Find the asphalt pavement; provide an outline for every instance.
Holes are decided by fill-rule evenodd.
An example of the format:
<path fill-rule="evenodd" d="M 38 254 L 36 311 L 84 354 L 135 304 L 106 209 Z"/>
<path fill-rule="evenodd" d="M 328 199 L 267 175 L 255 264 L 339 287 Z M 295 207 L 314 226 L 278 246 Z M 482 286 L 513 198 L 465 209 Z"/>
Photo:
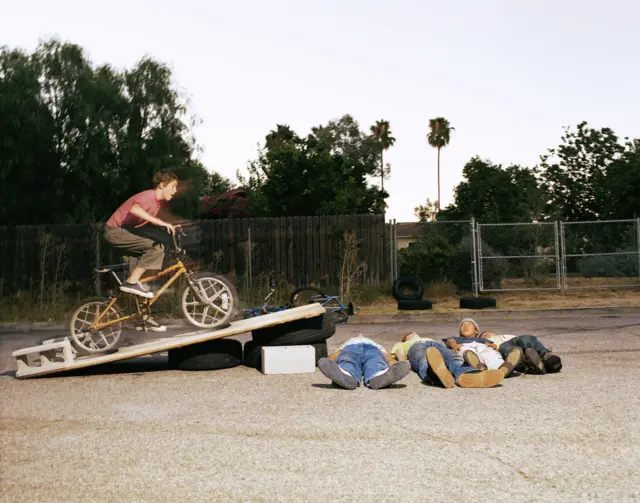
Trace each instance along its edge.
<path fill-rule="evenodd" d="M 164 353 L 89 369 L 79 375 L 17 380 L 10 352 L 60 333 L 53 329 L 22 331 L 19 326 L 0 329 L 0 501 L 76 502 L 99 501 L 457 501 L 538 502 L 637 501 L 640 497 L 640 378 L 640 310 L 521 314 L 515 313 L 477 315 L 482 328 L 505 333 L 534 334 L 563 357 L 564 368 L 558 375 L 513 377 L 494 389 L 443 389 L 422 384 L 414 373 L 392 388 L 375 391 L 362 387 L 352 391 L 337 389 L 319 372 L 297 375 L 266 375 L 246 367 L 207 372 L 168 371 Z M 413 330 L 430 337 L 456 334 L 458 321 L 415 321 L 341 325 L 329 342 L 331 349 L 359 331 L 389 348 L 403 335 Z M 132 339 L 147 337 L 133 331 Z"/>

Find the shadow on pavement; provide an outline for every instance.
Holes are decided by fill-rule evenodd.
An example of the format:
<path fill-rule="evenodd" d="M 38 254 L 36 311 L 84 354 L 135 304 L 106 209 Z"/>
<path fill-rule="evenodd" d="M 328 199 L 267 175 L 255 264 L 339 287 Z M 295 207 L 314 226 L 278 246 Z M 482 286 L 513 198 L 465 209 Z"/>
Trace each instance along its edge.
<path fill-rule="evenodd" d="M 84 377 L 102 375 L 133 374 L 139 374 L 157 372 L 172 370 L 168 365 L 168 359 L 166 355 L 162 355 L 154 354 L 117 362 L 107 363 L 70 371 L 64 371 L 54 374 L 30 378 L 31 379 L 52 379 L 68 377 Z M 15 376 L 15 372 L 6 372 L 2 375 Z"/>
<path fill-rule="evenodd" d="M 315 388 L 322 389 L 329 389 L 345 391 L 356 391 L 354 390 L 348 390 L 337 385 L 333 383 L 323 383 L 321 384 L 317 383 L 310 385 Z M 404 384 L 400 384 L 396 383 L 384 388 L 377 390 L 371 390 L 374 391 L 381 391 L 395 389 L 400 389 L 408 387 Z M 362 384 L 360 387 L 364 387 Z"/>

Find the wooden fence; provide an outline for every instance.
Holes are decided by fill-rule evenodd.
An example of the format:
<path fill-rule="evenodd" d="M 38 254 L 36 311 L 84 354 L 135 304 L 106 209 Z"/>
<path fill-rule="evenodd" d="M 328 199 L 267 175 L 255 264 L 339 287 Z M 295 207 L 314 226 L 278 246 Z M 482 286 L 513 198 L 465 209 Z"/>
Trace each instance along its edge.
<path fill-rule="evenodd" d="M 389 233 L 383 215 L 354 216 L 288 217 L 284 218 L 207 220 L 193 222 L 193 226 L 187 228 L 185 247 L 191 257 L 199 262 L 200 267 L 233 274 L 240 280 L 256 278 L 262 275 L 272 275 L 297 286 L 314 282 L 326 285 L 337 285 L 346 253 L 346 246 L 351 235 L 358 248 L 355 255 L 362 270 L 359 283 L 375 284 L 389 279 Z M 95 278 L 93 271 L 96 266 L 119 262 L 120 256 L 102 239 L 101 224 L 75 224 L 71 225 L 55 225 L 0 227 L 0 296 L 38 287 L 49 281 L 64 281 L 67 287 L 74 291 L 92 291 Z"/>

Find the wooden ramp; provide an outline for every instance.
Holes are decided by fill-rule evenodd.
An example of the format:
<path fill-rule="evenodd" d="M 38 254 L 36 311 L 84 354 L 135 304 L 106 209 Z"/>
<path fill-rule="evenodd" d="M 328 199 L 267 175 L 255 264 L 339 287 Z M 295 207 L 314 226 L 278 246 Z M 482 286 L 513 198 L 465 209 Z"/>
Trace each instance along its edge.
<path fill-rule="evenodd" d="M 18 369 L 16 374 L 17 378 L 29 378 L 58 373 L 114 362 L 165 351 L 206 341 L 236 335 L 257 329 L 289 322 L 299 319 L 310 318 L 321 315 L 327 311 L 320 304 L 314 303 L 309 305 L 233 322 L 229 328 L 213 331 L 201 330 L 185 333 L 155 340 L 141 344 L 124 347 L 119 349 L 113 353 L 96 356 L 85 356 L 77 357 L 72 352 L 70 343 L 68 339 L 57 342 L 27 348 L 13 352 L 12 354 L 17 363 Z"/>

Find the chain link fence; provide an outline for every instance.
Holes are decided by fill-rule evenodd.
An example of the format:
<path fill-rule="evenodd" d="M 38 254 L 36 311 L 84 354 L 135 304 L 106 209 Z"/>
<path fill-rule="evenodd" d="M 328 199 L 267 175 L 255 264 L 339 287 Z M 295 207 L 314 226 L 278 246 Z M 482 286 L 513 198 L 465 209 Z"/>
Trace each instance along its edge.
<path fill-rule="evenodd" d="M 475 273 L 473 221 L 443 221 L 412 223 L 392 223 L 393 228 L 391 232 L 397 253 L 397 268 L 394 276 L 411 275 L 418 277 L 432 293 L 440 296 L 453 295 L 457 293 L 475 291 L 477 281 Z"/>
<path fill-rule="evenodd" d="M 408 274 L 418 277 L 428 286 L 447 284 L 454 286 L 457 293 L 464 292 L 555 291 L 601 288 L 640 287 L 640 219 L 576 222 L 478 223 L 474 221 L 434 222 L 388 222 L 392 246 L 390 256 L 392 277 Z"/>
<path fill-rule="evenodd" d="M 479 291 L 559 290 L 561 286 L 561 264 L 557 222 L 545 223 L 478 224 L 476 228 L 477 236 L 476 242 L 478 262 Z"/>
<path fill-rule="evenodd" d="M 573 222 L 561 222 L 561 237 L 563 252 L 563 288 L 567 290 L 628 287 L 640 286 L 640 219 L 628 220 Z"/>

